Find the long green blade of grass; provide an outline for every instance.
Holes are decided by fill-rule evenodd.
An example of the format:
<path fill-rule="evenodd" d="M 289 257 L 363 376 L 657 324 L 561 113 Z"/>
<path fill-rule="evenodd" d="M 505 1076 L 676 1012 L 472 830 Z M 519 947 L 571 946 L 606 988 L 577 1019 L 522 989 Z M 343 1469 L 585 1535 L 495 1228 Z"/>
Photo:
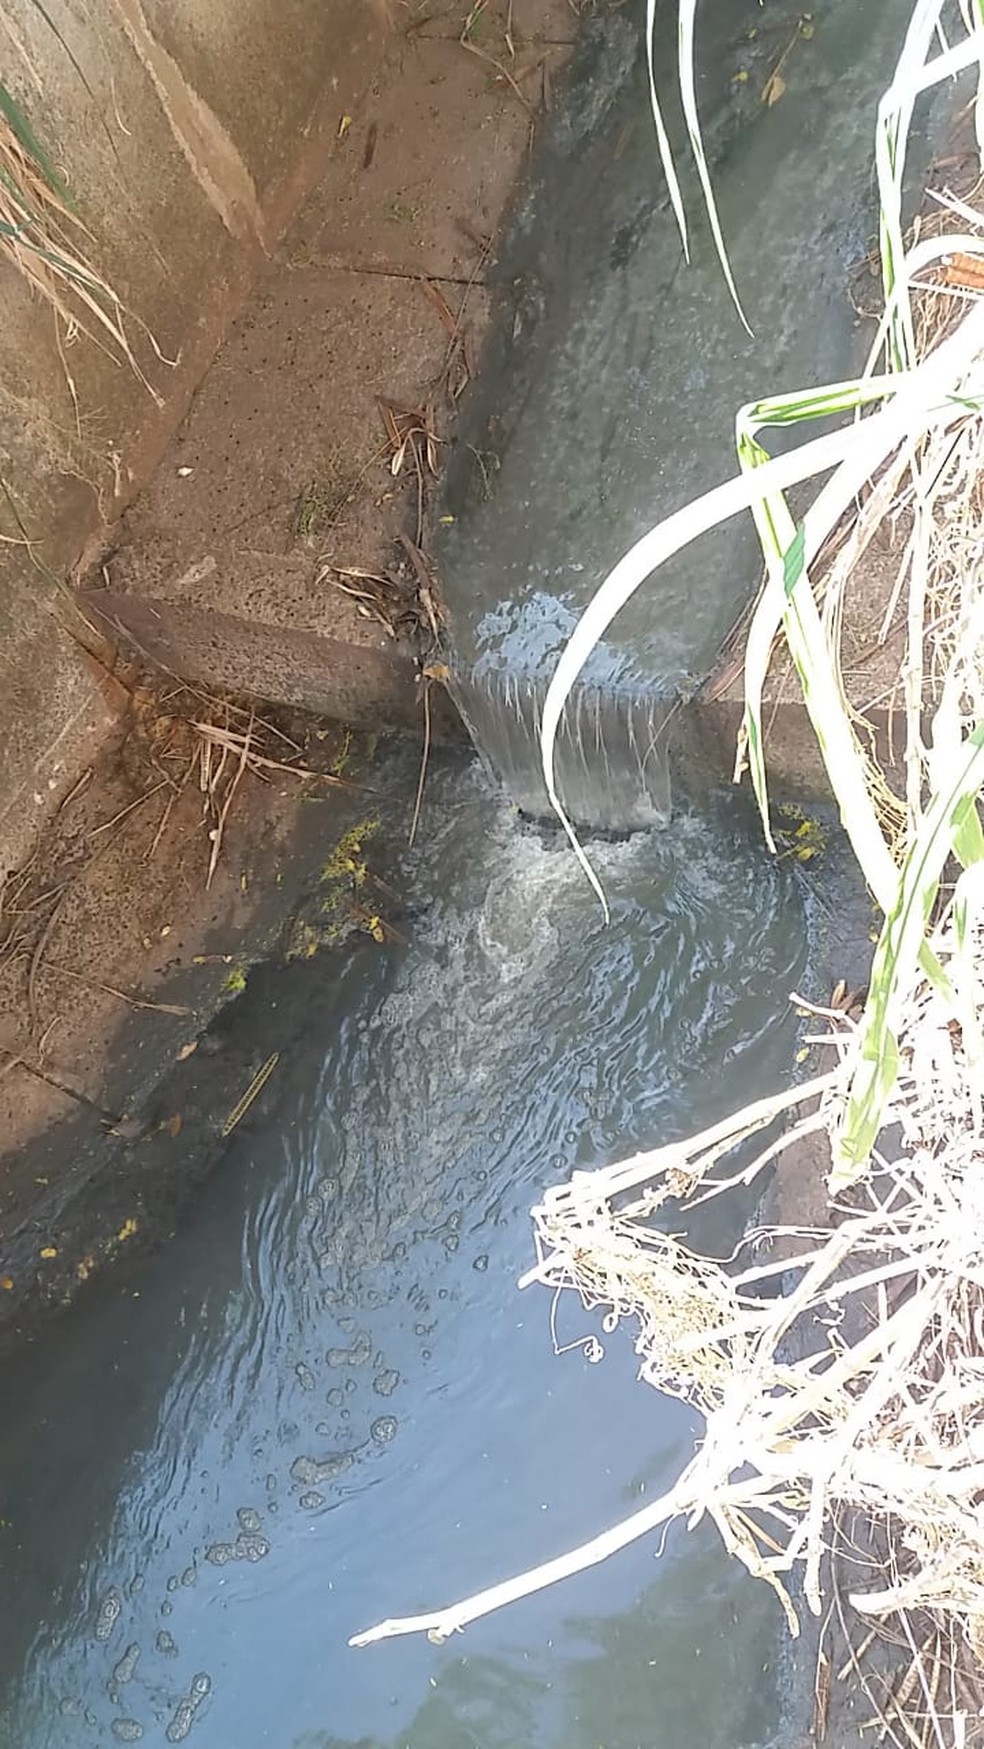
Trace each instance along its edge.
<path fill-rule="evenodd" d="M 22 149 L 53 192 L 65 206 L 72 210 L 71 198 L 50 157 L 39 140 L 26 114 L 1 81 L 0 83 L 0 115 L 7 123 Z"/>
<path fill-rule="evenodd" d="M 900 1003 L 911 987 L 945 863 L 975 806 L 984 781 L 984 727 L 982 723 L 967 739 L 959 763 L 947 788 L 935 798 L 923 818 L 903 869 L 896 902 L 885 919 L 872 967 L 871 990 L 857 1045 L 857 1059 L 844 1116 L 836 1141 L 830 1187 L 835 1192 L 856 1181 L 866 1166 L 882 1124 L 884 1111 L 897 1076 L 898 1054 L 895 1029 Z"/>
<path fill-rule="evenodd" d="M 720 221 L 710 173 L 704 149 L 696 99 L 694 30 L 697 0 L 680 0 L 678 23 L 678 70 L 681 100 L 691 149 L 697 169 L 706 210 L 719 262 L 738 316 L 750 336 L 752 331 L 743 309 L 733 275 Z"/>

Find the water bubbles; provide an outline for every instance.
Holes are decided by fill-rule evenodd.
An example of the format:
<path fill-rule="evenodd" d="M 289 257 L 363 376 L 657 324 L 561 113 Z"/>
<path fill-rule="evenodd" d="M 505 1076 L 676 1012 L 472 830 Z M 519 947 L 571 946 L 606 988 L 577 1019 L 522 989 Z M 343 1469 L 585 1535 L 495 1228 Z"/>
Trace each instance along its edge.
<path fill-rule="evenodd" d="M 368 1333 L 360 1332 L 351 1346 L 347 1348 L 338 1346 L 331 1347 L 327 1352 L 326 1357 L 328 1365 L 334 1368 L 345 1366 L 359 1367 L 368 1363 L 372 1359 L 373 1345 Z"/>
<path fill-rule="evenodd" d="M 374 1420 L 370 1429 L 370 1435 L 374 1442 L 380 1445 L 389 1444 L 395 1437 L 398 1426 L 396 1418 L 390 1415 L 385 1415 Z"/>
<path fill-rule="evenodd" d="M 160 1629 L 156 1637 L 156 1648 L 159 1654 L 168 1657 L 176 1657 L 178 1653 L 178 1646 L 171 1633 L 166 1629 Z"/>
<path fill-rule="evenodd" d="M 190 1565 L 182 1571 L 180 1582 L 183 1587 L 189 1588 L 195 1585 L 197 1581 L 197 1570 L 194 1565 Z"/>
<path fill-rule="evenodd" d="M 290 1474 L 294 1482 L 303 1487 L 314 1487 L 329 1482 L 349 1469 L 354 1460 L 354 1453 L 350 1451 L 327 1454 L 322 1460 L 303 1455 L 296 1458 L 291 1466 Z"/>
<path fill-rule="evenodd" d="M 344 1400 L 342 1391 L 340 1387 L 334 1387 L 326 1393 L 326 1401 L 329 1407 L 340 1408 Z"/>
<path fill-rule="evenodd" d="M 313 1392 L 316 1388 L 316 1381 L 313 1372 L 305 1363 L 301 1362 L 295 1368 L 295 1373 L 303 1389 Z"/>
<path fill-rule="evenodd" d="M 103 1597 L 98 1607 L 94 1631 L 94 1636 L 97 1641 L 104 1642 L 109 1640 L 122 1611 L 122 1600 L 119 1593 L 115 1588 L 111 1588 Z"/>
<path fill-rule="evenodd" d="M 212 1691 L 212 1681 L 207 1672 L 200 1672 L 192 1678 L 187 1696 L 182 1699 L 176 1708 L 165 1734 L 169 1743 L 183 1742 L 191 1730 L 197 1712 L 202 1703 Z"/>
<path fill-rule="evenodd" d="M 249 1562 L 255 1563 L 263 1559 L 269 1554 L 271 1546 L 268 1539 L 262 1534 L 244 1534 L 237 1537 L 234 1547 L 234 1559 L 244 1559 Z"/>
<path fill-rule="evenodd" d="M 173 1594 L 179 1589 L 179 1579 L 177 1575 L 170 1575 L 167 1580 L 166 1585 L 167 1592 Z"/>
<path fill-rule="evenodd" d="M 315 1511 L 325 1506 L 325 1497 L 315 1490 L 308 1490 L 299 1497 L 299 1504 L 304 1510 Z"/>
<path fill-rule="evenodd" d="M 235 1561 L 243 1561 L 256 1562 L 264 1558 L 270 1551 L 270 1543 L 263 1534 L 243 1532 L 232 1542 L 218 1542 L 209 1546 L 205 1554 L 205 1559 L 214 1566 L 223 1566 Z"/>
<path fill-rule="evenodd" d="M 472 1267 L 475 1271 L 482 1273 L 488 1270 L 489 1262 L 489 1256 L 485 1253 L 481 1253 L 473 1260 Z"/>
<path fill-rule="evenodd" d="M 256 1508 L 250 1507 L 242 1507 L 237 1512 L 237 1520 L 240 1526 L 241 1530 L 249 1534 L 256 1534 L 262 1529 L 262 1522 L 260 1514 Z"/>
<path fill-rule="evenodd" d="M 194 1723 L 196 1709 L 192 1702 L 186 1699 L 179 1703 L 165 1732 L 167 1743 L 179 1743 L 185 1740 L 189 1734 Z"/>
<path fill-rule="evenodd" d="M 140 1646 L 136 1643 L 131 1643 L 114 1667 L 111 1680 L 113 1685 L 117 1688 L 121 1688 L 131 1681 L 135 1673 L 140 1656 Z"/>
<path fill-rule="evenodd" d="M 137 1720 L 130 1718 L 115 1718 L 111 1724 L 111 1730 L 114 1737 L 117 1741 L 125 1743 L 133 1743 L 141 1740 L 144 1734 L 143 1725 Z"/>
<path fill-rule="evenodd" d="M 373 1381 L 373 1390 L 380 1396 L 387 1398 L 395 1391 L 400 1382 L 400 1373 L 394 1369 L 388 1369 L 377 1374 Z"/>

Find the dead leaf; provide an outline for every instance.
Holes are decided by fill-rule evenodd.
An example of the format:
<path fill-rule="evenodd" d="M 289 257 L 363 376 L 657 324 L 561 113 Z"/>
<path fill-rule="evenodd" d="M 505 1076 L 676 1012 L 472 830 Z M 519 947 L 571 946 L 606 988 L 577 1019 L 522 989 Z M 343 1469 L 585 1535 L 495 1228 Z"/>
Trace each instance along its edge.
<path fill-rule="evenodd" d="M 136 1234 L 139 1229 L 139 1222 L 134 1218 L 130 1217 L 123 1224 L 117 1235 L 118 1242 L 124 1242 Z"/>
<path fill-rule="evenodd" d="M 768 107 L 774 106 L 782 97 L 787 89 L 785 80 L 778 70 L 770 76 L 763 90 L 763 103 Z"/>
<path fill-rule="evenodd" d="M 9 1275 L 5 1275 L 0 1278 L 0 1288 L 4 1291 L 12 1291 L 14 1287 L 14 1281 Z"/>
<path fill-rule="evenodd" d="M 175 1137 L 180 1133 L 183 1121 L 180 1113 L 175 1113 L 172 1117 L 165 1121 L 162 1127 L 170 1136 Z"/>
<path fill-rule="evenodd" d="M 198 1040 L 196 1039 L 187 1042 L 181 1046 L 177 1054 L 176 1060 L 180 1062 L 186 1060 L 198 1049 Z"/>
<path fill-rule="evenodd" d="M 41 1249 L 39 1254 L 42 1259 L 49 1260 L 56 1258 L 59 1255 L 56 1247 L 48 1246 Z"/>

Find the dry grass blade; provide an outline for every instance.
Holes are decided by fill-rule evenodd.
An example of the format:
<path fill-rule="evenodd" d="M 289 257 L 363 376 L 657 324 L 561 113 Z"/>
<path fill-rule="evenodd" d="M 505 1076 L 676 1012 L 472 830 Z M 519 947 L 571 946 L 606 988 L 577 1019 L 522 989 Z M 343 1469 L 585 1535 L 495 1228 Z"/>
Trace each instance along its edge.
<path fill-rule="evenodd" d="M 203 817 L 206 822 L 210 846 L 205 882 L 206 890 L 210 888 L 220 859 L 229 816 L 244 776 L 248 772 L 264 783 L 269 783 L 272 774 L 281 773 L 302 781 L 311 781 L 343 788 L 349 787 L 342 779 L 330 773 L 320 772 L 296 759 L 286 761 L 261 752 L 258 736 L 270 727 L 251 714 L 242 730 L 198 719 L 190 723 L 197 742 L 190 766 L 179 788 L 183 788 L 197 763 L 199 771 L 199 784 L 203 797 Z"/>
<path fill-rule="evenodd" d="M 68 194 L 20 107 L 0 83 L 0 249 L 26 284 L 50 306 L 69 341 L 80 331 L 115 358 L 122 358 L 159 405 L 164 401 L 147 379 L 133 352 L 127 333 L 122 303 L 110 285 L 89 263 L 85 251 L 91 237 L 78 215 L 73 211 Z"/>
<path fill-rule="evenodd" d="M 236 1128 L 264 1087 L 272 1074 L 280 1059 L 280 1054 L 277 1050 L 271 1054 L 257 1073 L 223 1124 L 222 1133 L 223 1138 L 227 1138 Z"/>

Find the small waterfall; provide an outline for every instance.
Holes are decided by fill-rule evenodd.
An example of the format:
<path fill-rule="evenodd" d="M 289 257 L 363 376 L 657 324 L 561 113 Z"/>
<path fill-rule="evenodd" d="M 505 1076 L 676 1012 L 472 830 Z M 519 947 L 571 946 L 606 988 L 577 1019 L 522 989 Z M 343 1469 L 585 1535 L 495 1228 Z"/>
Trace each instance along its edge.
<path fill-rule="evenodd" d="M 567 703 L 558 734 L 555 758 L 559 794 L 570 819 L 588 829 L 621 832 L 666 825 L 671 811 L 671 776 L 666 744 L 670 718 L 677 707 L 673 698 L 628 693 L 617 689 L 577 686 Z M 553 815 L 540 769 L 539 736 L 547 682 L 519 674 L 488 675 L 457 672 L 452 681 L 452 694 L 482 758 L 522 813 L 541 818 Z"/>

